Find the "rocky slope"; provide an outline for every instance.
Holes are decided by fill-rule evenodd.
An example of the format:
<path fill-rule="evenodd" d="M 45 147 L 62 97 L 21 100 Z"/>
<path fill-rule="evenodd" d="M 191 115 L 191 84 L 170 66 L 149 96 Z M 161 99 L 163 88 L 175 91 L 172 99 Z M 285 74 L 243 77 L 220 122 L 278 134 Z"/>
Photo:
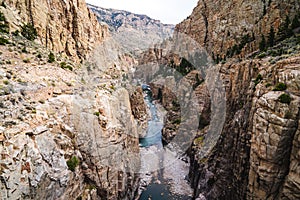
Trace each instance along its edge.
<path fill-rule="evenodd" d="M 108 34 L 108 30 L 106 26 L 102 26 L 98 23 L 94 14 L 88 9 L 84 0 L 71 0 L 63 1 L 57 0 L 51 1 L 43 0 L 37 1 L 1 0 L 0 3 L 0 10 L 5 16 L 9 24 L 11 31 L 20 30 L 22 25 L 27 24 L 31 24 L 36 28 L 40 43 L 52 50 L 58 53 L 62 53 L 71 58 L 77 61 L 86 58 L 87 54 L 98 44 L 106 38 Z"/>
<path fill-rule="evenodd" d="M 94 15 L 88 10 L 83 1 L 52 1 L 32 2 L 6 1 L 0 4 L 1 15 L 0 48 L 1 65 L 0 74 L 0 147 L 1 156 L 0 165 L 0 199 L 132 199 L 138 184 L 138 174 L 140 163 L 139 155 L 138 126 L 139 114 L 131 109 L 132 105 L 138 105 L 141 97 L 139 92 L 135 93 L 133 87 L 129 90 L 124 89 L 125 74 L 134 62 L 129 55 L 119 55 L 118 47 L 105 36 L 107 28 L 99 25 Z M 10 34 L 3 30 L 2 24 L 8 24 L 10 33 L 31 21 L 36 28 L 39 38 L 34 41 L 27 40 L 18 34 Z M 90 58 L 80 64 L 76 61 L 87 56 Z M 70 17 L 64 18 L 58 13 L 64 13 Z M 130 99 L 133 94 L 139 94 L 136 98 Z M 51 54 L 50 50 L 54 50 L 58 53 Z M 76 54 L 68 54 L 72 51 Z M 142 109 L 142 104 L 138 107 Z"/>
<path fill-rule="evenodd" d="M 77 65 L 56 55 L 56 61 L 52 63 L 47 62 L 49 51 L 41 46 L 19 37 L 14 37 L 5 45 L 0 45 L 1 57 L 0 82 L 0 149 L 1 155 L 0 166 L 0 195 L 1 199 L 104 199 L 131 199 L 137 187 L 138 177 L 136 173 L 139 168 L 139 150 L 137 124 L 132 113 L 129 93 L 117 83 L 120 71 L 113 69 L 104 70 L 93 77 L 84 72 L 92 66 L 82 65 L 80 70 Z M 1 35 L 1 39 L 7 37 L 7 35 Z M 101 78 L 101 82 L 93 81 Z M 68 67 L 60 63 L 67 63 Z"/>
<path fill-rule="evenodd" d="M 87 4 L 88 6 L 96 15 L 99 22 L 103 24 L 107 24 L 112 33 L 112 35 L 127 51 L 144 50 L 148 48 L 154 44 L 162 42 L 165 39 L 171 37 L 174 29 L 174 25 L 163 24 L 158 20 L 152 19 L 145 15 L 136 14 L 126 11 L 111 9 L 107 9 Z"/>

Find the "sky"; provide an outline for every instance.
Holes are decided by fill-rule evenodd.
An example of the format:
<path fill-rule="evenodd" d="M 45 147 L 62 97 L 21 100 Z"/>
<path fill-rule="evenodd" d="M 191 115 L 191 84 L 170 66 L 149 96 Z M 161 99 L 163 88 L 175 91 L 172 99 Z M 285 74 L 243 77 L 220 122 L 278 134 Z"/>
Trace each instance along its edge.
<path fill-rule="evenodd" d="M 111 8 L 129 11 L 138 14 L 145 14 L 154 19 L 160 20 L 162 23 L 169 24 L 178 24 L 191 14 L 193 9 L 197 4 L 198 0 L 86 0 L 87 3 L 101 7 L 106 8 Z"/>

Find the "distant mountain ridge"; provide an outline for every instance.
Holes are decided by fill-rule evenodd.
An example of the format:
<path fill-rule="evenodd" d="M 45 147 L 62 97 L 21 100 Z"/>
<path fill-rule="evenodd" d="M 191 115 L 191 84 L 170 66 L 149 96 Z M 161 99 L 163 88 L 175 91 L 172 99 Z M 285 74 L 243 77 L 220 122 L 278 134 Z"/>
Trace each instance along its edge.
<path fill-rule="evenodd" d="M 140 14 L 135 14 L 128 11 L 119 10 L 113 9 L 109 9 L 103 8 L 89 4 L 87 5 L 96 15 L 99 22 L 107 24 L 112 34 L 118 42 L 129 50 L 144 49 L 149 47 L 153 44 L 161 42 L 163 40 L 172 36 L 175 26 L 170 24 L 164 24 L 157 20 L 151 18 L 146 15 Z M 133 45 L 132 41 L 136 41 Z"/>

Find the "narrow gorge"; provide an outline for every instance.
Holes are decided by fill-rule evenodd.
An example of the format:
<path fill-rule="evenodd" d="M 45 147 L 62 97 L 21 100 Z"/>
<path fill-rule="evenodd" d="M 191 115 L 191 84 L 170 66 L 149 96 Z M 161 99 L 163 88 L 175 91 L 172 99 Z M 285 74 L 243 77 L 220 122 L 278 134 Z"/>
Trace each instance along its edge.
<path fill-rule="evenodd" d="M 68 199 L 147 200 L 151 199 L 238 200 L 282 199 L 291 200 L 300 200 L 300 0 L 237 0 L 225 1 L 199 0 L 191 15 L 177 25 L 164 24 L 143 14 L 137 14 L 127 11 L 104 8 L 88 4 L 83 0 L 37 0 L 0 0 L 0 199 Z"/>

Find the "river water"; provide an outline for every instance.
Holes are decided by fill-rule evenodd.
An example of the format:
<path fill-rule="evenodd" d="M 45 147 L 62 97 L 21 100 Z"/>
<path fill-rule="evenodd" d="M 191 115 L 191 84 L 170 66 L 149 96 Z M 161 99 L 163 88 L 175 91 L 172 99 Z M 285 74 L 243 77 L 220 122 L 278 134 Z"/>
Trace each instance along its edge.
<path fill-rule="evenodd" d="M 148 122 L 148 130 L 145 138 L 140 138 L 141 166 L 141 178 L 139 192 L 140 196 L 136 199 L 143 200 L 188 200 L 193 198 L 191 198 L 193 191 L 189 185 L 186 177 L 188 173 L 189 167 L 188 159 L 185 157 L 177 158 L 172 153 L 167 151 L 163 146 L 162 139 L 162 131 L 163 125 L 164 109 L 159 104 L 155 104 L 152 98 L 152 94 L 150 90 L 146 89 L 144 90 L 145 98 L 145 103 L 146 101 L 151 116 Z"/>

